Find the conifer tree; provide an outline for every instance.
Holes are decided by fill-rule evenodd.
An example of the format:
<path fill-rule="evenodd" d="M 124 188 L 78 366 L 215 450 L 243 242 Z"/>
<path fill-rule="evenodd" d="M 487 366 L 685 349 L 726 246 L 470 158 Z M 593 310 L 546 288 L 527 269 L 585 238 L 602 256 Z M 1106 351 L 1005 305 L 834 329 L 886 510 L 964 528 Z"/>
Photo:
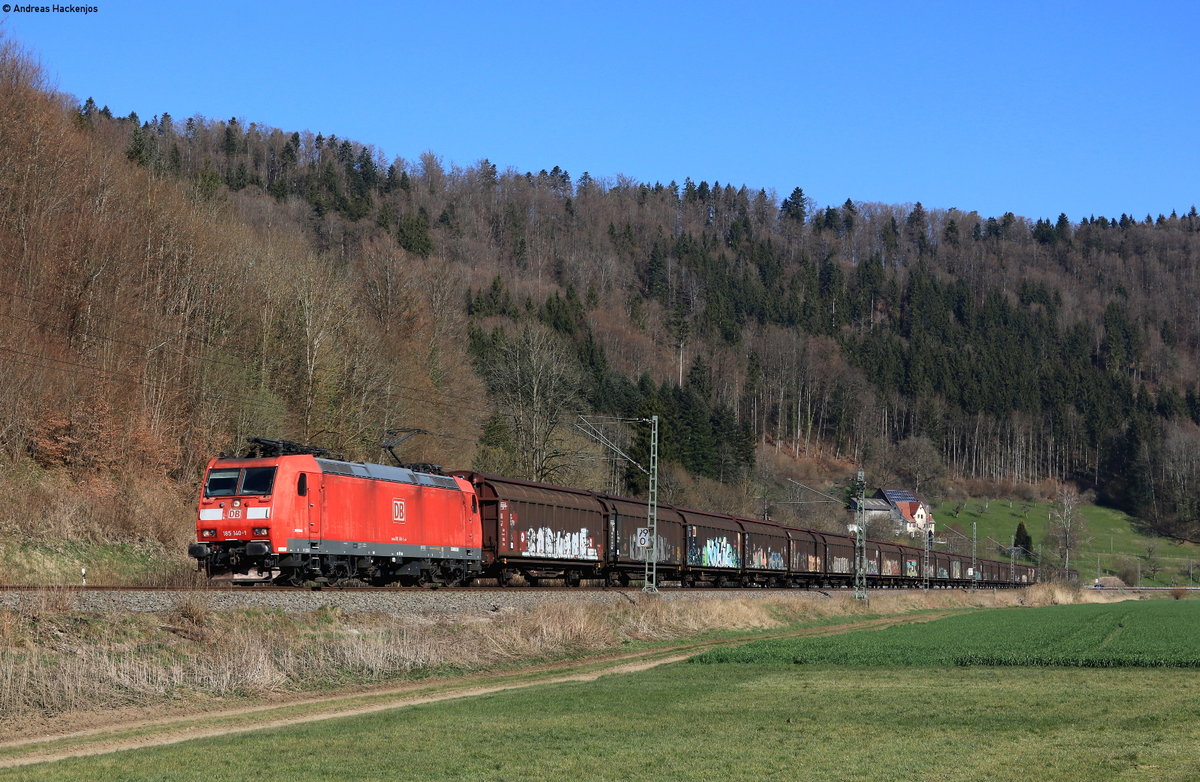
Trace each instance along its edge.
<path fill-rule="evenodd" d="M 806 221 L 807 212 L 806 199 L 802 188 L 796 187 L 792 192 L 790 196 L 783 201 L 780 210 L 780 217 L 798 224 L 802 224 Z"/>
<path fill-rule="evenodd" d="M 1015 548 L 1022 552 L 1017 556 L 1026 557 L 1031 556 L 1032 548 L 1032 537 L 1028 532 L 1023 521 L 1020 521 L 1014 535 L 1013 543 Z"/>

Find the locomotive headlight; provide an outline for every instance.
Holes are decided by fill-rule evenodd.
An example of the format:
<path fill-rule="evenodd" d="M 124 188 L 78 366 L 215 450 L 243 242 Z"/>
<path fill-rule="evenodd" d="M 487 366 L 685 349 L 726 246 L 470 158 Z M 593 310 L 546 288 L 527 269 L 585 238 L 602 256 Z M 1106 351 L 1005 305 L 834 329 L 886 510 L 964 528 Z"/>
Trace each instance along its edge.
<path fill-rule="evenodd" d="M 217 533 L 215 529 L 203 529 L 201 532 L 201 538 L 215 538 Z"/>
<path fill-rule="evenodd" d="M 253 534 L 256 536 L 264 536 L 264 537 L 269 535 L 269 528 L 263 527 L 253 528 Z"/>

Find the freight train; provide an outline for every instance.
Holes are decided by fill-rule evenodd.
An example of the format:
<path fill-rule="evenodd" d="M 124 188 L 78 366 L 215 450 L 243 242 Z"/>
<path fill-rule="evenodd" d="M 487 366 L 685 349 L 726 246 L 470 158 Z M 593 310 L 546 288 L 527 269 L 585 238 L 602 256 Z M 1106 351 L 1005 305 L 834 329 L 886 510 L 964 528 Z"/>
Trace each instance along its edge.
<path fill-rule="evenodd" d="M 291 585 L 464 585 L 480 579 L 494 579 L 501 585 L 552 580 L 576 586 L 586 579 L 619 586 L 641 578 L 652 555 L 658 580 L 687 586 L 836 587 L 854 584 L 855 540 L 846 535 L 795 528 L 756 519 L 658 504 L 655 542 L 650 539 L 645 501 L 473 472 L 443 474 L 427 465 L 387 465 L 341 460 L 317 449 L 279 441 L 255 440 L 257 451 L 243 457 L 220 457 L 209 461 L 199 500 L 196 541 L 188 552 L 210 577 Z M 872 587 L 1018 586 L 1036 582 L 1042 574 L 1036 566 L 979 559 L 973 572 L 971 557 L 874 540 L 866 541 L 866 582 Z"/>

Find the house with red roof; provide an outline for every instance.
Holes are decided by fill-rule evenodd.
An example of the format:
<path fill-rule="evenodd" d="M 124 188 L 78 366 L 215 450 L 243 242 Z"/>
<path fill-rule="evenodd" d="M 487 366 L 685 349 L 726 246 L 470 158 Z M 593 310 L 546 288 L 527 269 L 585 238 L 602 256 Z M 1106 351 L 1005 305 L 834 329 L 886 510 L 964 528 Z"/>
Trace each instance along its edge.
<path fill-rule="evenodd" d="M 897 489 L 881 489 L 877 492 L 876 497 L 887 501 L 891 507 L 895 534 L 907 534 L 914 538 L 927 534 L 935 529 L 935 520 L 928 504 L 910 491 Z"/>

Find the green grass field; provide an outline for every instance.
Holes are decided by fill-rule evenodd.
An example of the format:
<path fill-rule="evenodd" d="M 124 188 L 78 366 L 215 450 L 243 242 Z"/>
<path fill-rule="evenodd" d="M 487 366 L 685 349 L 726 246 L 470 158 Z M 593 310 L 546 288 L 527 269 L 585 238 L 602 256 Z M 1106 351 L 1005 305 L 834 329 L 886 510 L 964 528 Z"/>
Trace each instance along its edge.
<path fill-rule="evenodd" d="M 1079 551 L 1072 553 L 1072 567 L 1079 571 L 1083 583 L 1088 583 L 1098 575 L 1114 575 L 1120 567 L 1123 560 L 1142 560 L 1142 585 L 1159 586 L 1188 583 L 1188 564 L 1193 563 L 1192 584 L 1200 583 L 1200 546 L 1141 535 L 1134 530 L 1131 517 L 1121 511 L 1094 505 L 1083 505 L 1081 511 L 1087 526 L 1087 538 Z M 964 501 L 948 501 L 936 507 L 934 513 L 939 528 L 953 526 L 970 538 L 972 521 L 976 523 L 979 557 L 1006 560 L 997 543 L 1008 546 L 1019 523 L 1024 522 L 1034 544 L 1034 551 L 1044 541 L 1049 515 L 1054 509 L 1053 504 L 1003 500 L 972 499 Z M 1162 570 L 1152 576 L 1145 560 L 1150 545 L 1156 548 L 1155 558 L 1159 561 Z"/>
<path fill-rule="evenodd" d="M 1061 661 L 1091 647 L 1135 650 L 1146 635 L 1178 660 L 1200 657 L 1200 634 L 1175 631 L 1176 625 L 1196 626 L 1200 602 L 1141 602 L 1103 606 L 987 611 L 924 625 L 923 651 L 904 665 L 870 663 L 884 659 L 870 632 L 792 644 L 792 649 L 839 642 L 845 654 L 861 646 L 876 651 L 850 665 L 816 660 L 798 666 L 788 654 L 754 654 L 744 660 L 673 664 L 634 675 L 610 676 L 591 683 L 561 684 L 276 730 L 3 771 L 0 780 L 328 780 L 763 780 L 928 780 L 974 782 L 1015 779 L 1054 782 L 1144 779 L 1166 782 L 1200 779 L 1200 678 L 1191 670 L 1137 667 L 1095 669 L 1060 665 L 983 667 L 944 663 L 980 637 L 1014 634 L 1035 649 L 1056 651 Z M 900 630 L 895 642 L 909 644 L 913 639 Z"/>
<path fill-rule="evenodd" d="M 1200 601 L 1157 600 L 1085 605 L 1053 606 L 1036 609 L 1012 608 L 967 614 L 924 625 L 908 625 L 846 635 L 798 640 L 769 640 L 709 652 L 691 659 L 695 664 L 744 663 L 867 666 L 1024 666 L 1102 668 L 1200 668 L 1200 649 L 1195 628 L 1200 625 Z"/>

